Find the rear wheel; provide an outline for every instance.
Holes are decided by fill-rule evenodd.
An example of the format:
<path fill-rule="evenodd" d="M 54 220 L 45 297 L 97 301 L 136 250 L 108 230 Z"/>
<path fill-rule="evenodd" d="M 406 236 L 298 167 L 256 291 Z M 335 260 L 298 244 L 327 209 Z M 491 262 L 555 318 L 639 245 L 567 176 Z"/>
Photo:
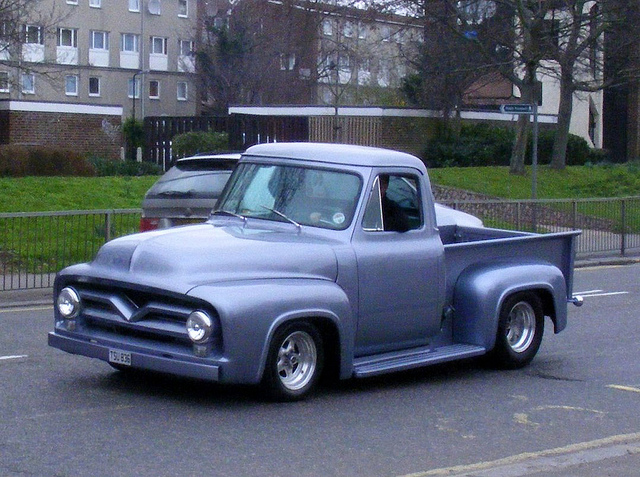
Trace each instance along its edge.
<path fill-rule="evenodd" d="M 263 385 L 271 397 L 277 400 L 289 401 L 303 399 L 313 390 L 321 374 L 324 358 L 322 339 L 316 328 L 311 324 L 304 322 L 296 322 L 294 323 L 286 324 L 277 330 L 271 342 L 263 378 Z"/>
<path fill-rule="evenodd" d="M 536 354 L 540 346 L 544 331 L 544 315 L 540 298 L 533 292 L 520 292 L 512 295 L 506 299 L 501 309 L 495 347 L 492 353 L 493 361 L 500 367 L 510 369 L 516 369 L 528 365 Z"/>

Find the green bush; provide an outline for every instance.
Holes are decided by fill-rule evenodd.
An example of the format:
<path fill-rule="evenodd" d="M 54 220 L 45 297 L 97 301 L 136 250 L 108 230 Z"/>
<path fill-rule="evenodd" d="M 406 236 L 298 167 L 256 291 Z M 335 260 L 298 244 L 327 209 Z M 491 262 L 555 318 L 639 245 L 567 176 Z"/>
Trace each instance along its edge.
<path fill-rule="evenodd" d="M 48 176 L 95 176 L 95 168 L 80 154 L 73 151 L 54 147 L 36 146 L 2 145 L 0 149 L 0 177 Z"/>
<path fill-rule="evenodd" d="M 422 158 L 428 167 L 465 167 L 488 166 L 508 165 L 510 158 L 514 135 L 513 130 L 492 126 L 482 123 L 476 124 L 463 124 L 458 138 L 448 130 L 444 130 L 428 143 Z"/>
<path fill-rule="evenodd" d="M 157 175 L 162 173 L 162 168 L 156 164 L 148 162 L 126 161 L 113 160 L 96 157 L 91 157 L 89 161 L 95 169 L 96 175 L 101 177 L 108 176 L 134 176 Z"/>
<path fill-rule="evenodd" d="M 484 123 L 463 125 L 460 134 L 457 138 L 449 131 L 443 131 L 430 141 L 423 155 L 423 159 L 429 167 L 467 167 L 490 166 L 509 166 L 512 149 L 515 138 L 514 129 L 492 126 Z M 599 162 L 606 158 L 606 152 L 590 148 L 586 140 L 570 133 L 567 147 L 566 160 L 566 166 L 583 165 L 590 162 Z M 551 160 L 555 131 L 540 131 L 538 139 L 538 164 L 549 164 Z M 530 133 L 526 162 L 531 163 L 532 137 Z"/>
<path fill-rule="evenodd" d="M 584 138 L 569 133 L 566 155 L 566 160 L 565 164 L 568 166 L 579 165 L 584 165 L 588 162 L 593 161 L 594 153 Z M 549 164 L 551 161 L 555 131 L 544 131 L 539 134 L 538 147 L 538 164 Z"/>
<path fill-rule="evenodd" d="M 195 131 L 177 135 L 173 138 L 172 143 L 173 154 L 177 157 L 184 157 L 194 155 L 200 153 L 225 151 L 229 149 L 228 135 L 227 133 Z"/>

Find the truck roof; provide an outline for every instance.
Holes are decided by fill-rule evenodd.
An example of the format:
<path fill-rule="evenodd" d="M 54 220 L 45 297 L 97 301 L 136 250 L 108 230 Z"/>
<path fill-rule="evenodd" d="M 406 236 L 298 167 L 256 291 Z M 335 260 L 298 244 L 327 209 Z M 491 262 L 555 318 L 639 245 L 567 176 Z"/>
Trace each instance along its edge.
<path fill-rule="evenodd" d="M 311 143 L 300 142 L 298 143 L 275 143 L 261 144 L 250 147 L 244 154 L 244 156 L 272 157 L 303 160 L 334 164 L 371 167 L 384 167 L 395 166 L 415 168 L 425 172 L 426 168 L 420 159 L 410 154 L 392 150 L 374 147 L 341 144 Z"/>

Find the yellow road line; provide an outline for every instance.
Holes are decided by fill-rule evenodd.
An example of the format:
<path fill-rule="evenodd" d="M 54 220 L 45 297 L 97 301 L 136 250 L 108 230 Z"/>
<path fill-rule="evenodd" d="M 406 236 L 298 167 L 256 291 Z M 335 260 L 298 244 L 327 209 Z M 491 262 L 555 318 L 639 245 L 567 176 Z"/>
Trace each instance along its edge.
<path fill-rule="evenodd" d="M 619 390 L 631 392 L 640 393 L 640 388 L 630 386 L 618 385 L 607 385 L 606 387 Z"/>
<path fill-rule="evenodd" d="M 560 456 L 615 445 L 640 441 L 640 432 L 636 433 L 616 435 L 605 438 L 545 450 L 537 452 L 528 452 L 504 458 L 491 461 L 485 461 L 467 465 L 462 465 L 436 469 L 404 475 L 403 477 L 423 477 L 452 476 L 495 468 L 497 467 L 516 464 L 539 458 Z"/>

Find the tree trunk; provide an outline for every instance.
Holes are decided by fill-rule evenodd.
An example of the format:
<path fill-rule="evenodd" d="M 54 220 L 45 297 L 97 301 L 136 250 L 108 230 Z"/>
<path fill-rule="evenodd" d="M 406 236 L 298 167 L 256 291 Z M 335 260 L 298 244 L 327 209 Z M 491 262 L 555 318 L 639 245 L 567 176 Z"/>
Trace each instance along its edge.
<path fill-rule="evenodd" d="M 525 175 L 525 157 L 528 139 L 528 135 L 529 115 L 521 115 L 518 117 L 517 126 L 516 137 L 510 161 L 510 173 L 514 174 Z"/>
<path fill-rule="evenodd" d="M 554 140 L 550 167 L 554 169 L 561 170 L 566 167 L 566 157 L 573 103 L 573 89 L 568 85 L 566 80 L 561 80 L 561 86 L 557 126 Z"/>

